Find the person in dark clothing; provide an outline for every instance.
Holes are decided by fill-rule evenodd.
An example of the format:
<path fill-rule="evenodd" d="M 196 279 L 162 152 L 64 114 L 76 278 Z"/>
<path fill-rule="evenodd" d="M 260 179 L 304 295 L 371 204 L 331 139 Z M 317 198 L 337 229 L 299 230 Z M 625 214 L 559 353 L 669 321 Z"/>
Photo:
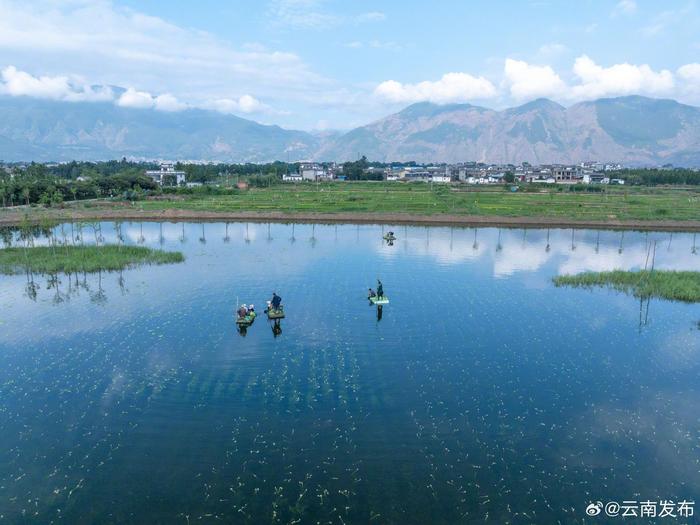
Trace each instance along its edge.
<path fill-rule="evenodd" d="M 380 280 L 378 278 L 378 282 L 377 291 L 376 293 L 378 298 L 380 298 L 384 297 L 383 286 Z"/>
<path fill-rule="evenodd" d="M 271 302 L 271 304 L 273 309 L 278 310 L 280 307 L 282 301 L 280 296 L 278 296 L 274 291 Z"/>

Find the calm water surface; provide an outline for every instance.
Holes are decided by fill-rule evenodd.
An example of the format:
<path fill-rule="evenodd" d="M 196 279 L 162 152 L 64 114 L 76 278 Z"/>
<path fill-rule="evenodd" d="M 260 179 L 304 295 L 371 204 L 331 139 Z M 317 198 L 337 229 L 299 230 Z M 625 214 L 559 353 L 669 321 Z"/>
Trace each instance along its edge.
<path fill-rule="evenodd" d="M 649 243 L 656 242 L 656 268 L 700 269 L 694 235 L 603 231 L 462 229 L 332 225 L 123 223 L 125 242 L 184 251 L 185 264 L 90 275 L 35 277 L 36 297 L 27 290 L 27 276 L 0 277 L 0 523 L 332 523 L 337 524 L 584 523 L 586 504 L 598 500 L 697 499 L 700 493 L 700 306 L 651 300 L 650 304 L 613 291 L 555 288 L 550 281 L 555 274 L 644 266 Z M 277 338 L 263 316 L 242 337 L 231 315 L 237 302 L 254 303 L 260 312 L 274 289 L 282 295 L 288 312 Z M 391 302 L 380 314 L 366 303 L 366 291 L 380 276 Z M 100 231 L 106 242 L 115 242 L 115 225 L 104 222 Z M 381 234 L 391 228 L 399 237 L 392 247 L 381 241 Z"/>

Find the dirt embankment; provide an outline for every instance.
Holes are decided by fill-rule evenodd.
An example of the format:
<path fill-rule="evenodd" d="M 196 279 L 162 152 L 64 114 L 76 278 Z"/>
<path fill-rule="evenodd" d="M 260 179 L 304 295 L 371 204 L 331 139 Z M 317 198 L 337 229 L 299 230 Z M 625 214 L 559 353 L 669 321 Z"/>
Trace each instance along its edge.
<path fill-rule="evenodd" d="M 164 221 L 199 221 L 218 222 L 222 221 L 281 222 L 350 223 L 399 224 L 458 226 L 497 226 L 515 228 L 581 228 L 680 231 L 700 231 L 700 221 L 652 221 L 611 219 L 604 221 L 584 220 L 553 217 L 531 217 L 485 216 L 447 214 L 419 215 L 404 213 L 377 213 L 355 212 L 324 213 L 306 212 L 287 213 L 281 212 L 220 212 L 178 209 L 156 210 L 143 210 L 126 206 L 119 207 L 71 208 L 45 210 L 32 208 L 28 216 L 30 221 L 37 222 L 43 218 L 68 221 L 105 220 Z M 20 223 L 27 212 L 28 208 L 0 209 L 0 225 L 16 225 Z"/>

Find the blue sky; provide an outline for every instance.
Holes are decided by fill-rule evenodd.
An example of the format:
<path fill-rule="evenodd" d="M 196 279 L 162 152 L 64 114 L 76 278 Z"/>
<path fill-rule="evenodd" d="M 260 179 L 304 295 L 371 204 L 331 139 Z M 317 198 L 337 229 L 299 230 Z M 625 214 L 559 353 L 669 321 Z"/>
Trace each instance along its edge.
<path fill-rule="evenodd" d="M 178 111 L 191 107 L 211 109 L 285 127 L 307 129 L 347 129 L 379 118 L 414 102 L 468 102 L 495 108 L 513 106 L 544 95 L 566 105 L 593 98 L 631 94 L 673 98 L 700 105 L 700 10 L 694 1 L 500 1 L 337 1 L 333 0 L 177 1 L 40 0 L 32 2 L 0 0 L 0 91 L 11 96 L 31 96 L 70 101 L 83 100 L 107 101 L 151 111 Z"/>

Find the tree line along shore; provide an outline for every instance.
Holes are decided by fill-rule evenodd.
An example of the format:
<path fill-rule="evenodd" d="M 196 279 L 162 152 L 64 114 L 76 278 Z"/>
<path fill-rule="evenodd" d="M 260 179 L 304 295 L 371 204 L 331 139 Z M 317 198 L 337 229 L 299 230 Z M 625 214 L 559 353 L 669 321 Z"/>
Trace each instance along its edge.
<path fill-rule="evenodd" d="M 157 170 L 160 165 L 154 162 L 137 162 L 124 159 L 101 162 L 29 163 L 0 164 L 0 203 L 3 207 L 21 205 L 59 206 L 62 202 L 93 199 L 109 198 L 134 200 L 162 194 L 173 194 L 177 195 L 231 193 L 241 185 L 252 188 L 269 188 L 286 185 L 283 179 L 285 175 L 298 172 L 303 163 L 274 162 L 263 164 L 247 163 L 243 164 L 227 163 L 210 164 L 192 163 L 175 163 L 174 168 L 185 175 L 186 183 L 200 187 L 162 187 L 145 173 L 150 170 Z M 627 191 L 673 187 L 700 188 L 700 171 L 681 168 L 651 168 L 647 169 L 622 169 L 614 172 L 616 178 L 624 180 Z M 415 162 L 391 163 L 371 162 L 364 158 L 338 165 L 346 182 L 372 181 L 382 185 L 382 170 L 402 166 L 409 168 L 417 166 Z M 578 184 L 553 188 L 547 185 L 534 183 L 518 184 L 520 191 L 539 192 L 543 191 L 597 193 L 616 193 L 619 188 L 596 185 Z M 513 177 L 505 177 L 500 189 L 509 189 L 514 184 Z M 506 165 L 504 173 L 513 175 Z M 486 188 L 487 191 L 496 191 L 500 188 Z"/>
<path fill-rule="evenodd" d="M 484 186 L 460 184 L 434 184 L 423 182 L 368 181 L 367 166 L 390 166 L 394 164 L 369 163 L 364 159 L 342 165 L 347 181 L 283 183 L 283 175 L 298 169 L 298 163 L 240 164 L 175 164 L 184 173 L 190 186 L 161 186 L 145 172 L 159 166 L 154 163 L 122 161 L 13 165 L 0 166 L 0 223 L 19 223 L 25 216 L 35 222 L 43 217 L 62 219 L 132 217 L 156 219 L 161 216 L 216 219 L 216 216 L 247 214 L 252 217 L 308 220 L 312 213 L 329 220 L 340 214 L 344 220 L 399 220 L 409 222 L 437 222 L 449 216 L 454 223 L 490 222 L 501 218 L 504 223 L 561 224 L 632 226 L 677 223 L 689 225 L 700 220 L 700 171 L 685 169 L 628 169 L 615 172 L 627 182 L 623 185 L 509 183 Z"/>

